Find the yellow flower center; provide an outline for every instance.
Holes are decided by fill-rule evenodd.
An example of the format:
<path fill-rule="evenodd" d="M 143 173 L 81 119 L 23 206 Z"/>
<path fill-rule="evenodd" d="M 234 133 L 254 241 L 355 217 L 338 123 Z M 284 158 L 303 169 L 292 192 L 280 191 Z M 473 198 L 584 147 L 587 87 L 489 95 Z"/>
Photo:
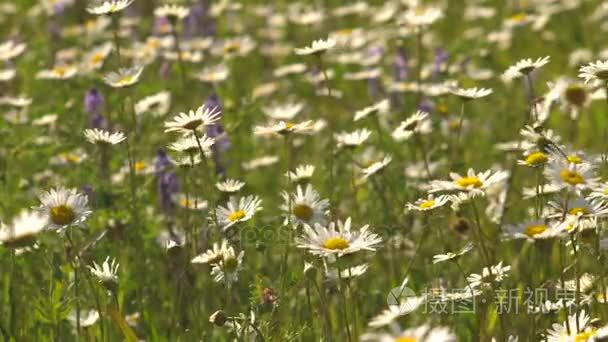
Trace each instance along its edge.
<path fill-rule="evenodd" d="M 53 223 L 59 225 L 67 225 L 73 222 L 76 216 L 72 208 L 64 204 L 51 208 L 50 213 L 50 218 Z"/>
<path fill-rule="evenodd" d="M 400 336 L 402 337 L 398 337 L 393 341 L 396 342 L 416 342 L 419 340 L 413 337 L 407 336 Z"/>
<path fill-rule="evenodd" d="M 228 216 L 228 220 L 232 222 L 234 222 L 242 219 L 246 216 L 246 212 L 242 210 L 238 210 L 234 212 L 233 212 Z"/>
<path fill-rule="evenodd" d="M 439 114 L 443 114 L 443 115 L 447 114 L 449 109 L 447 105 L 442 103 L 437 105 L 436 110 Z"/>
<path fill-rule="evenodd" d="M 587 93 L 585 89 L 579 85 L 571 85 L 565 90 L 564 95 L 567 101 L 572 104 L 579 107 L 583 105 L 586 101 L 587 97 Z"/>
<path fill-rule="evenodd" d="M 582 207 L 576 207 L 578 208 L 573 208 L 569 210 L 569 214 L 577 216 L 578 215 L 584 215 L 589 214 L 589 212 L 588 208 Z"/>
<path fill-rule="evenodd" d="M 310 221 L 314 214 L 313 209 L 309 206 L 305 204 L 298 204 L 293 207 L 293 214 L 299 219 L 305 221 Z"/>
<path fill-rule="evenodd" d="M 462 187 L 468 188 L 471 187 L 476 188 L 480 188 L 483 184 L 481 180 L 477 177 L 476 176 L 473 176 L 469 177 L 464 177 L 457 180 L 456 179 L 456 184 Z"/>
<path fill-rule="evenodd" d="M 568 162 L 574 164 L 579 164 L 583 163 L 583 159 L 580 157 L 576 155 L 568 155 L 567 158 Z"/>
<path fill-rule="evenodd" d="M 100 63 L 104 60 L 104 55 L 101 53 L 96 53 L 91 57 L 90 62 L 91 64 L 96 65 Z"/>
<path fill-rule="evenodd" d="M 136 172 L 140 172 L 144 171 L 147 167 L 147 166 L 146 162 L 142 161 L 137 161 L 134 166 Z"/>
<path fill-rule="evenodd" d="M 526 227 L 524 234 L 531 238 L 532 238 L 537 235 L 542 233 L 547 230 L 547 226 L 542 224 L 538 225 L 534 225 Z"/>
<path fill-rule="evenodd" d="M 546 163 L 548 160 L 548 156 L 545 154 L 541 152 L 536 152 L 529 154 L 526 158 L 525 163 L 532 166 L 535 166 Z"/>
<path fill-rule="evenodd" d="M 67 72 L 68 71 L 66 67 L 60 66 L 53 68 L 53 74 L 54 72 L 57 76 L 61 77 L 65 76 L 65 75 Z"/>
<path fill-rule="evenodd" d="M 232 272 L 235 271 L 238 266 L 238 260 L 235 258 L 231 256 L 225 258 L 223 263 L 224 269 L 224 270 L 228 272 Z"/>
<path fill-rule="evenodd" d="M 523 13 L 518 13 L 513 15 L 509 18 L 510 20 L 516 22 L 516 23 L 520 23 L 526 20 L 528 16 L 526 15 L 528 14 L 521 12 Z"/>
<path fill-rule="evenodd" d="M 566 169 L 565 169 L 561 171 L 560 172 L 560 176 L 562 180 L 572 186 L 574 186 L 585 183 L 585 180 L 582 175 L 574 171 Z"/>
<path fill-rule="evenodd" d="M 348 36 L 352 34 L 353 33 L 353 29 L 351 28 L 347 28 L 345 29 L 341 29 L 343 30 L 336 31 L 336 35 L 343 36 Z"/>
<path fill-rule="evenodd" d="M 585 342 L 589 340 L 592 337 L 597 335 L 597 333 L 595 329 L 589 329 L 576 335 L 574 339 L 575 342 Z"/>
<path fill-rule="evenodd" d="M 434 205 L 435 207 L 436 201 L 434 200 L 427 200 L 420 203 L 419 206 L 422 209 L 428 209 L 433 207 Z"/>
<path fill-rule="evenodd" d="M 190 201 L 188 199 L 184 198 L 181 198 L 179 202 L 181 206 L 186 207 L 190 207 Z"/>
<path fill-rule="evenodd" d="M 345 239 L 341 237 L 337 236 L 328 239 L 324 241 L 323 246 L 325 248 L 331 250 L 343 250 L 349 247 L 349 242 Z"/>
<path fill-rule="evenodd" d="M 132 84 L 134 80 L 134 77 L 130 75 L 125 75 L 125 76 L 118 80 L 117 85 L 122 85 L 124 86 Z"/>

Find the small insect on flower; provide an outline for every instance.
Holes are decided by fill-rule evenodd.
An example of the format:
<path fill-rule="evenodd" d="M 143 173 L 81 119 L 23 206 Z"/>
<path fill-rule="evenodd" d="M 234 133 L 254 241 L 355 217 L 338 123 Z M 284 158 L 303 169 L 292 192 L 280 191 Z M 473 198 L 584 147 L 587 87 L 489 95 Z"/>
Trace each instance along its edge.
<path fill-rule="evenodd" d="M 50 229 L 63 229 L 73 225 L 81 225 L 88 217 L 91 213 L 87 206 L 88 202 L 87 196 L 79 193 L 74 189 L 58 188 L 45 192 L 40 195 L 41 206 L 37 209 L 48 219 L 47 224 Z"/>
<path fill-rule="evenodd" d="M 295 48 L 294 51 L 296 55 L 317 55 L 319 56 L 335 46 L 336 42 L 332 39 L 319 39 L 312 42 L 310 46 L 308 46 L 301 48 Z"/>
<path fill-rule="evenodd" d="M 91 272 L 98 280 L 106 288 L 111 291 L 115 289 L 118 283 L 118 273 L 119 265 L 114 258 L 111 261 L 109 255 L 104 261 L 101 266 L 94 262 L 93 261 L 93 266 L 87 266 Z"/>
<path fill-rule="evenodd" d="M 135 84 L 139 79 L 143 71 L 143 66 L 135 66 L 130 68 L 121 68 L 116 72 L 111 72 L 105 75 L 103 79 L 106 84 L 113 88 L 121 88 L 128 87 Z"/>
<path fill-rule="evenodd" d="M 288 222 L 295 226 L 302 224 L 312 225 L 316 223 L 324 224 L 328 213 L 329 201 L 326 199 L 322 199 L 318 192 L 308 183 L 305 188 L 298 185 L 295 193 L 290 194 L 286 192 L 282 193 L 284 203 L 281 206 L 281 210 L 287 214 L 286 223 Z"/>
<path fill-rule="evenodd" d="M 239 199 L 231 197 L 226 206 L 217 206 L 216 213 L 217 219 L 219 223 L 224 231 L 236 224 L 250 220 L 255 214 L 257 212 L 263 209 L 261 205 L 262 200 L 255 196 L 250 195 Z"/>
<path fill-rule="evenodd" d="M 308 250 L 311 254 L 323 257 L 339 257 L 364 250 L 369 251 L 374 251 L 383 240 L 376 234 L 372 233 L 368 230 L 369 226 L 365 225 L 357 231 L 351 231 L 351 218 L 349 217 L 345 222 L 339 221 L 330 223 L 327 227 L 317 224 L 313 227 L 305 225 L 303 235 L 296 239 L 297 247 Z"/>
<path fill-rule="evenodd" d="M 173 117 L 172 121 L 166 121 L 164 124 L 165 128 L 165 132 L 176 132 L 188 135 L 192 133 L 200 128 L 212 125 L 221 119 L 221 113 L 217 107 L 209 108 L 203 105 L 195 110 L 191 110 L 187 113 L 180 113 Z"/>
<path fill-rule="evenodd" d="M 111 132 L 96 128 L 92 129 L 87 129 L 84 131 L 84 135 L 88 142 L 92 144 L 103 145 L 116 145 L 124 141 L 127 137 L 121 132 L 117 132 L 111 133 Z"/>
<path fill-rule="evenodd" d="M 20 248 L 31 245 L 33 244 L 37 235 L 44 231 L 47 226 L 47 218 L 37 211 L 29 211 L 23 210 L 18 216 L 14 218 L 11 224 L 7 226 L 0 223 L 0 245 L 6 246 L 10 248 Z"/>
<path fill-rule="evenodd" d="M 98 1 L 94 1 L 95 5 L 86 8 L 87 12 L 92 14 L 99 15 L 112 14 L 123 10 L 132 4 L 135 0 L 108 0 L 102 1 L 96 0 Z"/>
<path fill-rule="evenodd" d="M 604 61 L 598 60 L 599 61 L 589 63 L 589 64 L 584 66 L 580 68 L 578 76 L 583 79 L 587 83 L 594 80 L 598 80 L 604 82 L 608 81 L 608 60 Z"/>
<path fill-rule="evenodd" d="M 222 192 L 227 193 L 235 193 L 239 191 L 244 187 L 246 183 L 235 179 L 227 179 L 223 181 L 215 184 L 216 188 Z"/>
<path fill-rule="evenodd" d="M 503 75 L 505 79 L 510 80 L 529 75 L 533 70 L 540 68 L 548 63 L 550 59 L 550 55 L 545 57 L 539 58 L 534 61 L 531 58 L 519 60 L 516 64 L 511 66 L 507 69 Z"/>
<path fill-rule="evenodd" d="M 429 194 L 426 198 L 421 198 L 417 200 L 412 204 L 410 203 L 406 204 L 406 210 L 427 211 L 442 207 L 444 205 L 449 202 L 449 197 L 445 195 L 441 195 L 436 198 L 433 194 Z"/>

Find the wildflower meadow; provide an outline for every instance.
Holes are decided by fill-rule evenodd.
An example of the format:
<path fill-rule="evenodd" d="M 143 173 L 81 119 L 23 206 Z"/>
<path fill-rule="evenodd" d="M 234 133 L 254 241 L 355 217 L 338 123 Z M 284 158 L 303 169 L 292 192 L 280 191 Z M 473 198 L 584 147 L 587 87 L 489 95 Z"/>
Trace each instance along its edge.
<path fill-rule="evenodd" d="M 374 341 L 381 342 L 532 341 L 569 342 L 608 341 L 608 44 L 608 2 L 597 0 L 273 0 L 0 0 L 0 340 L 10 342 L 135 341 Z"/>

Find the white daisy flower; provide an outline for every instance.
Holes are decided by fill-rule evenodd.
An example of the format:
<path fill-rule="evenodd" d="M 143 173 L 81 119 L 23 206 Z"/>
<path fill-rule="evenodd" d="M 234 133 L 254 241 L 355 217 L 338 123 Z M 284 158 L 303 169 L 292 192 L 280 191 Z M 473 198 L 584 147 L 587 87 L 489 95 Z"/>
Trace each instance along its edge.
<path fill-rule="evenodd" d="M 227 254 L 227 249 L 231 248 L 227 240 L 222 240 L 221 245 L 216 242 L 212 245 L 212 248 L 207 250 L 203 253 L 194 257 L 191 261 L 191 263 L 197 263 L 214 265 L 220 263 L 223 259 L 224 255 Z"/>
<path fill-rule="evenodd" d="M 82 63 L 83 69 L 87 71 L 92 71 L 100 69 L 103 65 L 105 60 L 112 50 L 113 48 L 112 43 L 107 42 L 99 46 L 95 47 L 84 55 Z"/>
<path fill-rule="evenodd" d="M 111 133 L 111 132 L 96 128 L 92 129 L 85 129 L 84 133 L 85 138 L 92 144 L 107 145 L 115 145 L 120 143 L 124 141 L 127 137 L 121 132 L 117 132 Z"/>
<path fill-rule="evenodd" d="M 235 179 L 226 179 L 226 180 L 216 183 L 216 188 L 221 191 L 227 193 L 235 193 L 239 191 L 244 187 L 245 184 L 246 183 Z"/>
<path fill-rule="evenodd" d="M 5 62 L 15 58 L 24 52 L 26 48 L 26 43 L 18 43 L 12 40 L 8 40 L 8 41 L 0 43 L 0 60 Z"/>
<path fill-rule="evenodd" d="M 587 197 L 588 200 L 600 200 L 604 202 L 608 203 L 608 183 L 604 183 L 600 184 L 597 184 L 592 190 L 592 191 Z"/>
<path fill-rule="evenodd" d="M 0 245 L 2 245 L 13 248 L 19 248 L 33 244 L 36 235 L 44 231 L 47 226 L 47 218 L 37 211 L 28 211 L 24 210 L 16 217 L 15 217 L 10 225 L 6 226 L 0 223 Z"/>
<path fill-rule="evenodd" d="M 302 134 L 310 134 L 314 133 L 313 121 L 309 120 L 300 123 L 296 123 L 281 121 L 275 124 L 272 124 L 268 126 L 256 126 L 254 129 L 254 134 L 262 136 L 282 135 L 286 135 L 291 133 Z"/>
<path fill-rule="evenodd" d="M 99 311 L 95 310 L 80 310 L 80 317 L 79 326 L 84 328 L 93 326 L 96 322 L 97 323 L 100 317 Z M 72 311 L 67 318 L 73 326 L 78 326 L 77 321 L 77 316 L 76 311 Z"/>
<path fill-rule="evenodd" d="M 447 261 L 456 259 L 465 254 L 466 254 L 473 249 L 473 244 L 469 241 L 462 249 L 455 253 L 451 252 L 449 252 L 445 254 L 434 255 L 433 258 L 433 264 L 434 264 Z"/>
<path fill-rule="evenodd" d="M 143 66 L 135 66 L 130 68 L 121 68 L 115 72 L 111 72 L 105 75 L 103 79 L 106 84 L 113 88 L 119 88 L 128 87 L 136 83 L 139 79 L 143 71 Z"/>
<path fill-rule="evenodd" d="M 299 184 L 297 187 L 295 193 L 290 194 L 286 192 L 282 193 L 284 203 L 280 207 L 289 217 L 285 223 L 289 222 L 295 226 L 302 224 L 312 225 L 316 223 L 324 224 L 329 213 L 328 209 L 329 205 L 329 201 L 326 199 L 322 199 L 317 191 L 308 183 L 304 189 Z"/>
<path fill-rule="evenodd" d="M 171 103 L 171 93 L 168 91 L 163 91 L 158 93 L 144 98 L 138 101 L 134 106 L 134 108 L 136 115 L 141 115 L 145 113 L 151 112 L 156 116 L 162 116 L 168 113 Z"/>
<path fill-rule="evenodd" d="M 154 15 L 158 17 L 165 17 L 172 18 L 183 19 L 189 15 L 190 11 L 187 7 L 177 5 L 173 4 L 166 4 L 168 5 L 163 5 L 159 7 L 154 10 Z"/>
<path fill-rule="evenodd" d="M 211 275 L 214 277 L 214 281 L 220 283 L 224 283 L 228 287 L 238 280 L 238 273 L 242 267 L 242 263 L 244 255 L 244 251 L 242 251 L 237 255 L 233 247 L 229 246 L 222 252 L 222 259 L 217 263 L 213 264 L 211 271 Z"/>
<path fill-rule="evenodd" d="M 77 66 L 69 65 L 58 65 L 48 70 L 42 70 L 37 73 L 36 76 L 37 79 L 41 79 L 62 80 L 69 79 L 73 77 L 77 74 L 78 70 Z"/>
<path fill-rule="evenodd" d="M 576 198 L 568 201 L 565 208 L 563 202 L 550 201 L 548 205 L 556 212 L 549 217 L 555 218 L 559 218 L 563 217 L 565 211 L 567 215 L 585 218 L 596 217 L 603 217 L 608 216 L 608 204 L 601 201 L 594 200 L 590 200 L 583 198 Z"/>
<path fill-rule="evenodd" d="M 490 287 L 494 283 L 500 283 L 503 279 L 507 277 L 510 270 L 512 266 L 503 266 L 502 261 L 495 265 L 491 266 L 490 268 L 484 267 L 481 274 L 472 274 L 467 277 L 467 280 L 470 286 L 474 288 L 485 287 Z"/>
<path fill-rule="evenodd" d="M 301 112 L 304 107 L 304 103 L 288 103 L 284 104 L 280 104 L 269 107 L 263 107 L 263 112 L 269 117 L 276 120 L 291 120 L 297 115 Z"/>
<path fill-rule="evenodd" d="M 363 176 L 357 180 L 360 183 L 365 182 L 368 178 L 377 173 L 378 173 L 384 169 L 392 160 L 392 156 L 388 155 L 389 156 L 385 156 L 382 160 L 374 162 L 370 165 L 362 170 Z"/>
<path fill-rule="evenodd" d="M 217 83 L 226 80 L 230 73 L 230 69 L 224 64 L 220 64 L 218 65 L 204 68 L 201 72 L 197 73 L 194 77 L 199 80 L 203 82 L 210 83 Z"/>
<path fill-rule="evenodd" d="M 286 172 L 285 176 L 292 182 L 296 183 L 297 182 L 306 181 L 312 178 L 313 175 L 315 170 L 315 166 L 311 165 L 301 165 L 297 167 L 296 167 L 295 171 L 290 171 Z"/>
<path fill-rule="evenodd" d="M 322 39 L 312 41 L 311 46 L 307 46 L 303 48 L 296 48 L 294 51 L 296 55 L 319 55 L 334 47 L 337 43 L 332 39 L 328 39 L 324 40 Z"/>
<path fill-rule="evenodd" d="M 604 61 L 598 60 L 599 61 L 589 63 L 589 64 L 584 66 L 580 68 L 578 77 L 583 78 L 586 84 L 590 81 L 597 80 L 604 82 L 608 81 L 608 60 Z"/>
<path fill-rule="evenodd" d="M 554 160 L 544 169 L 544 174 L 551 183 L 557 186 L 579 193 L 583 190 L 594 188 L 598 179 L 594 178 L 595 168 L 592 164 L 586 163 L 581 163 L 577 164 L 568 162 L 562 159 Z"/>
<path fill-rule="evenodd" d="M 482 98 L 487 96 L 493 93 L 493 89 L 479 88 L 458 88 L 454 89 L 451 89 L 450 92 L 452 94 L 459 97 L 464 100 L 470 100 Z"/>
<path fill-rule="evenodd" d="M 134 2 L 134 0 L 106 0 L 101 2 L 97 1 L 96 5 L 92 6 L 86 8 L 87 12 L 97 15 L 112 14 L 123 10 Z"/>
<path fill-rule="evenodd" d="M 94 262 L 93 261 L 93 266 L 87 266 L 93 275 L 97 278 L 100 283 L 109 288 L 113 288 L 118 282 L 118 271 L 119 265 L 114 258 L 111 261 L 108 255 L 101 266 Z"/>
<path fill-rule="evenodd" d="M 232 196 L 225 207 L 219 205 L 216 210 L 216 214 L 218 222 L 224 231 L 238 223 L 248 221 L 254 216 L 256 212 L 262 210 L 261 201 L 257 196 L 250 195 L 239 199 Z"/>
<path fill-rule="evenodd" d="M 538 167 L 542 167 L 549 162 L 550 155 L 546 153 L 539 151 L 526 151 L 524 154 L 524 159 L 516 161 L 518 165 L 533 167 L 534 168 Z"/>
<path fill-rule="evenodd" d="M 383 240 L 377 235 L 368 231 L 368 225 L 363 226 L 357 231 L 351 231 L 351 219 L 350 217 L 343 223 L 342 221 L 332 222 L 326 227 L 315 223 L 314 228 L 304 225 L 304 235 L 296 239 L 297 247 L 307 249 L 311 254 L 323 257 L 338 257 L 364 250 L 371 251 L 375 251 L 378 246 Z"/>
<path fill-rule="evenodd" d="M 204 104 L 194 111 L 190 110 L 187 114 L 183 112 L 173 117 L 172 121 L 166 121 L 164 124 L 165 128 L 165 132 L 178 132 L 184 134 L 189 134 L 203 126 L 209 126 L 220 120 L 221 113 L 217 107 L 211 108 L 207 108 Z"/>
<path fill-rule="evenodd" d="M 202 199 L 197 197 L 190 196 L 190 195 L 186 196 L 185 194 L 175 194 L 175 203 L 180 207 L 185 209 L 194 210 L 206 210 L 208 207 L 208 201 Z"/>
<path fill-rule="evenodd" d="M 349 133 L 350 132 L 343 132 L 333 135 L 337 142 L 337 145 L 339 148 L 344 147 L 349 148 L 353 148 L 359 146 L 365 142 L 371 135 L 371 131 L 365 128 Z"/>
<path fill-rule="evenodd" d="M 539 58 L 534 61 L 529 58 L 518 61 L 515 65 L 511 66 L 507 69 L 503 75 L 505 79 L 509 80 L 518 78 L 524 76 L 526 76 L 536 69 L 540 68 L 548 63 L 550 59 L 550 55 L 545 57 Z"/>
<path fill-rule="evenodd" d="M 406 210 L 427 211 L 442 207 L 444 205 L 449 202 L 450 198 L 445 195 L 441 195 L 436 198 L 433 194 L 429 194 L 426 198 L 421 198 L 415 201 L 413 204 L 411 203 L 406 204 Z"/>
<path fill-rule="evenodd" d="M 480 192 L 482 193 L 487 189 L 494 185 L 504 182 L 508 177 L 508 172 L 504 171 L 499 171 L 493 172 L 491 169 L 477 174 L 472 168 L 469 168 L 465 176 L 450 172 L 451 181 L 433 180 L 430 184 L 430 188 L 429 192 L 450 191 Z"/>
<path fill-rule="evenodd" d="M 38 209 L 47 219 L 48 227 L 52 229 L 62 229 L 72 225 L 81 225 L 88 217 L 91 213 L 87 206 L 88 202 L 87 196 L 79 193 L 74 189 L 57 188 L 40 194 L 40 199 L 41 205 Z"/>
<path fill-rule="evenodd" d="M 416 134 L 424 135 L 431 133 L 432 129 L 431 121 L 428 113 L 421 111 L 417 111 L 406 120 L 401 123 L 391 134 L 394 140 L 399 142 L 407 140 Z"/>
<path fill-rule="evenodd" d="M 370 106 L 364 108 L 356 112 L 354 117 L 354 121 L 358 121 L 365 118 L 370 115 L 374 115 L 382 113 L 383 114 L 388 112 L 390 108 L 390 103 L 388 99 L 383 100 L 378 102 Z"/>
<path fill-rule="evenodd" d="M 211 148 L 215 143 L 215 139 L 208 137 L 205 133 L 201 137 L 193 136 L 195 135 L 186 136 L 182 137 L 168 146 L 169 149 L 180 152 L 184 152 L 192 155 L 196 155 L 202 149 L 206 157 L 210 157 L 212 153 Z"/>
<path fill-rule="evenodd" d="M 535 240 L 552 238 L 560 235 L 560 231 L 544 220 L 537 220 L 511 225 L 505 225 L 503 228 L 503 237 L 507 239 L 526 239 L 527 241 L 534 242 Z"/>
<path fill-rule="evenodd" d="M 432 7 L 414 6 L 406 11 L 400 23 L 413 27 L 420 27 L 427 26 L 432 24 L 443 17 L 444 15 L 442 10 L 436 7 Z"/>
<path fill-rule="evenodd" d="M 551 328 L 547 330 L 547 341 L 550 342 L 577 341 L 593 341 L 597 333 L 596 329 L 590 325 L 590 316 L 586 314 L 584 309 L 580 311 L 577 318 L 576 313 L 568 316 L 568 321 L 561 324 L 554 323 Z"/>
<path fill-rule="evenodd" d="M 364 264 L 358 265 L 341 270 L 340 275 L 338 275 L 338 269 L 330 267 L 327 267 L 327 264 L 325 264 L 326 269 L 325 270 L 325 275 L 328 280 L 333 281 L 338 281 L 341 279 L 345 280 L 348 279 L 352 279 L 357 278 L 365 274 L 370 265 Z"/>

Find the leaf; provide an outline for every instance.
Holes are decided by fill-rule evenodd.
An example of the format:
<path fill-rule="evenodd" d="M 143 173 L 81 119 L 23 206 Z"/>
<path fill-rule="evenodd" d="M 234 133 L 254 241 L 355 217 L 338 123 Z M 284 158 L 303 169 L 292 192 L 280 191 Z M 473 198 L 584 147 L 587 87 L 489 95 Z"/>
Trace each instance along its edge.
<path fill-rule="evenodd" d="M 129 342 L 137 342 L 138 340 L 137 336 L 125 320 L 122 314 L 117 310 L 108 306 L 106 310 L 116 325 L 118 326 L 126 340 Z"/>

